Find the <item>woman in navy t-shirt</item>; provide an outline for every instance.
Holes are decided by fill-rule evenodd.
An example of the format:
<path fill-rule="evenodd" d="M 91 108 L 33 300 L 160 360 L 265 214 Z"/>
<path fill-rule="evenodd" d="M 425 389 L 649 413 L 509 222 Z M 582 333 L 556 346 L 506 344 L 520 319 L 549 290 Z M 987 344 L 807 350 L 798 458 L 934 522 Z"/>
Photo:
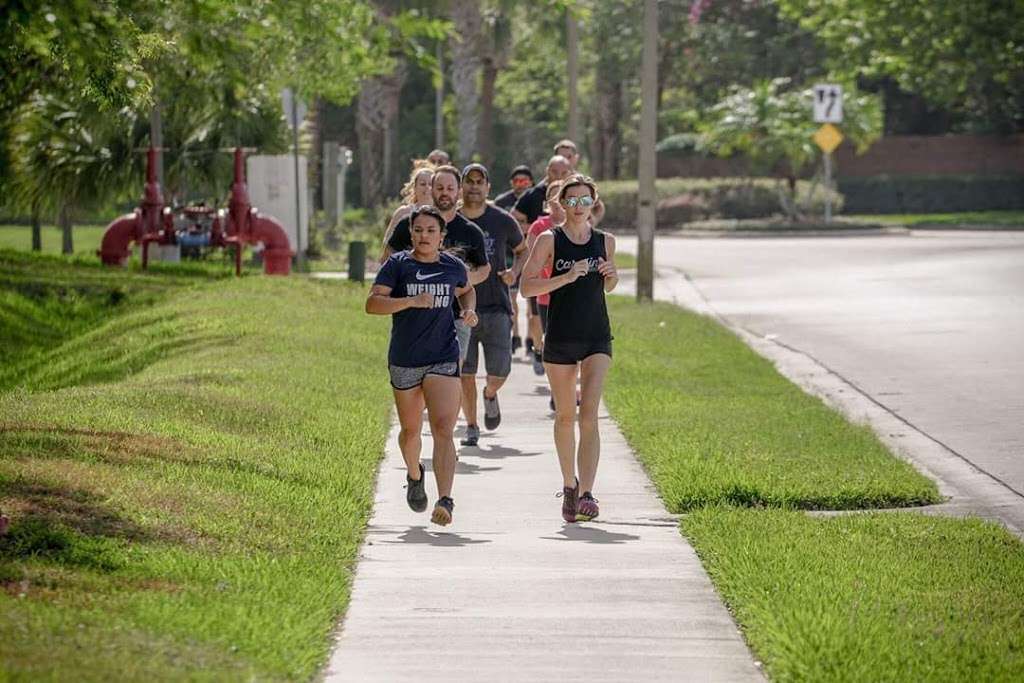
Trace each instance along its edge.
<path fill-rule="evenodd" d="M 432 206 L 419 206 L 410 216 L 412 249 L 392 254 L 379 271 L 366 303 L 366 311 L 371 314 L 392 315 L 392 330 L 388 356 L 390 373 L 400 425 L 399 443 L 407 468 L 407 502 L 414 511 L 424 511 L 427 505 L 423 468 L 420 462 L 422 418 L 424 405 L 428 412 L 433 442 L 433 465 L 439 496 L 432 514 L 432 521 L 443 526 L 451 523 L 454 504 L 451 496 L 456 460 L 453 432 L 461 401 L 458 342 L 456 336 L 453 300 L 459 298 L 462 320 L 471 327 L 477 324 L 474 288 L 469 284 L 466 266 L 457 258 L 440 250 L 447 224 L 440 212 Z"/>

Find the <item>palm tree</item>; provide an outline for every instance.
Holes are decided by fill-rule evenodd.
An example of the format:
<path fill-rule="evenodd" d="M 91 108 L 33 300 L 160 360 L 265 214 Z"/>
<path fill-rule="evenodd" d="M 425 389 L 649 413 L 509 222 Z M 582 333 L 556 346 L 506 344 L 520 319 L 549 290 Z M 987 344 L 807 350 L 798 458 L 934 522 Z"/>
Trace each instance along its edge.
<path fill-rule="evenodd" d="M 75 101 L 69 96 L 36 93 L 21 107 L 13 128 L 12 163 L 14 192 L 19 204 L 31 208 L 34 233 L 38 231 L 39 216 L 46 210 L 55 210 L 62 233 L 62 253 L 73 254 L 73 223 L 76 211 L 104 204 L 126 188 L 132 174 L 132 144 L 124 131 L 131 128 L 133 118 L 129 111 L 101 112 L 91 104 Z"/>
<path fill-rule="evenodd" d="M 463 162 L 469 162 L 480 151 L 478 138 L 480 123 L 480 94 L 477 81 L 482 63 L 480 46 L 483 32 L 483 18 L 479 3 L 473 2 L 455 1 L 449 5 L 449 17 L 453 24 L 451 71 L 452 85 L 456 100 L 458 140 L 457 158 Z"/>

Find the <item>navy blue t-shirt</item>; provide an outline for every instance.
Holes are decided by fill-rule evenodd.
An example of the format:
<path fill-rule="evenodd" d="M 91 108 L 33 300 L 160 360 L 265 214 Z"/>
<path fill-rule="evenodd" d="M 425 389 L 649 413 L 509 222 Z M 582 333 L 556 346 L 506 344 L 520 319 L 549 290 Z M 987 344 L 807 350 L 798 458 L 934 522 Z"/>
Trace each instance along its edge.
<path fill-rule="evenodd" d="M 484 232 L 486 252 L 492 267 L 487 278 L 476 285 L 476 311 L 481 312 L 505 312 L 511 314 L 512 310 L 509 288 L 499 276 L 498 272 L 506 268 L 506 253 L 521 244 L 524 238 L 518 222 L 508 212 L 493 206 L 485 205 L 484 213 L 471 220 Z"/>
<path fill-rule="evenodd" d="M 455 330 L 453 305 L 456 289 L 465 286 L 469 280 L 465 265 L 458 258 L 442 252 L 438 261 L 430 263 L 418 262 L 410 253 L 402 251 L 392 255 L 378 272 L 373 284 L 390 287 L 392 298 L 415 296 L 427 291 L 435 296 L 432 308 L 409 308 L 392 314 L 392 327 L 388 358 L 389 364 L 402 367 L 419 367 L 441 363 L 459 361 L 459 349 Z"/>

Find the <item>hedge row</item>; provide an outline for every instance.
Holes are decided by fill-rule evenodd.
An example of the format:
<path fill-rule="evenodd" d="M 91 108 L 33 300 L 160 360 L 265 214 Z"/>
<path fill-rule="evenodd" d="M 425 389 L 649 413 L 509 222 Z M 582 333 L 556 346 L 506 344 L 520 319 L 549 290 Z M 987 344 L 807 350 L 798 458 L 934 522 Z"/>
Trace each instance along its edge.
<path fill-rule="evenodd" d="M 655 182 L 658 202 L 657 219 L 659 229 L 678 229 L 682 223 L 716 218 L 729 219 L 766 218 L 783 213 L 778 193 L 779 180 L 771 178 L 661 178 Z M 638 184 L 636 180 L 600 181 L 599 191 L 607 209 L 605 224 L 612 229 L 636 229 Z M 798 181 L 797 189 L 802 205 L 813 213 L 823 213 L 826 194 L 822 186 L 818 185 L 811 201 L 807 201 L 812 185 L 806 181 Z M 833 208 L 837 213 L 842 209 L 843 201 L 841 194 L 833 192 Z"/>
<path fill-rule="evenodd" d="M 838 178 L 838 186 L 845 198 L 845 210 L 850 213 L 864 214 L 909 213 L 942 213 L 991 210 L 1024 210 L 1024 175 L 977 175 L 945 174 L 947 175 L 879 176 Z"/>

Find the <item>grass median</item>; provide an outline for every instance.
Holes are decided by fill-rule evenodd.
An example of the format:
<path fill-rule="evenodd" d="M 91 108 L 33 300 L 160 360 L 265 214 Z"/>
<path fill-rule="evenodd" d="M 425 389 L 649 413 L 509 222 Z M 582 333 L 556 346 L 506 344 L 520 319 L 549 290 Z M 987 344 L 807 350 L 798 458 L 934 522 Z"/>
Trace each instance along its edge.
<path fill-rule="evenodd" d="M 947 519 L 906 512 L 859 512 L 831 517 L 811 516 L 801 509 L 858 509 L 917 505 L 940 500 L 935 485 L 889 453 L 867 427 L 855 425 L 790 383 L 730 332 L 712 320 L 666 304 L 639 306 L 619 296 L 610 300 L 617 352 L 605 394 L 609 410 L 644 464 L 670 510 L 685 513 L 681 526 L 771 679 L 782 681 L 871 681 L 1022 680 L 1024 668 L 1024 545 L 997 525 L 974 519 Z"/>
<path fill-rule="evenodd" d="M 0 396 L 0 508 L 13 519 L 9 534 L 0 540 L 0 665 L 9 677 L 34 679 L 100 678 L 309 679 L 325 658 L 336 621 L 345 606 L 358 546 L 372 505 L 373 480 L 386 435 L 391 404 L 383 358 L 387 327 L 362 313 L 363 288 L 291 278 L 213 279 L 172 268 L 145 276 L 48 261 L 28 270 L 0 260 L 3 292 L 45 299 L 55 283 L 94 279 L 125 288 L 125 300 L 103 312 L 98 302 L 80 328 L 57 331 L 58 344 L 13 358 L 19 375 Z M 60 306 L 32 308 L 34 317 L 59 316 Z M 34 270 L 45 283 L 30 287 Z"/>
<path fill-rule="evenodd" d="M 927 504 L 940 500 L 936 486 L 906 463 L 893 457 L 868 427 L 852 424 L 818 399 L 808 395 L 777 373 L 774 367 L 716 322 L 667 304 L 637 306 L 625 298 L 612 297 L 610 311 L 616 337 L 615 359 L 606 391 L 608 407 L 651 474 L 670 510 L 677 513 L 711 504 L 794 506 L 813 509 L 852 509 Z"/>

